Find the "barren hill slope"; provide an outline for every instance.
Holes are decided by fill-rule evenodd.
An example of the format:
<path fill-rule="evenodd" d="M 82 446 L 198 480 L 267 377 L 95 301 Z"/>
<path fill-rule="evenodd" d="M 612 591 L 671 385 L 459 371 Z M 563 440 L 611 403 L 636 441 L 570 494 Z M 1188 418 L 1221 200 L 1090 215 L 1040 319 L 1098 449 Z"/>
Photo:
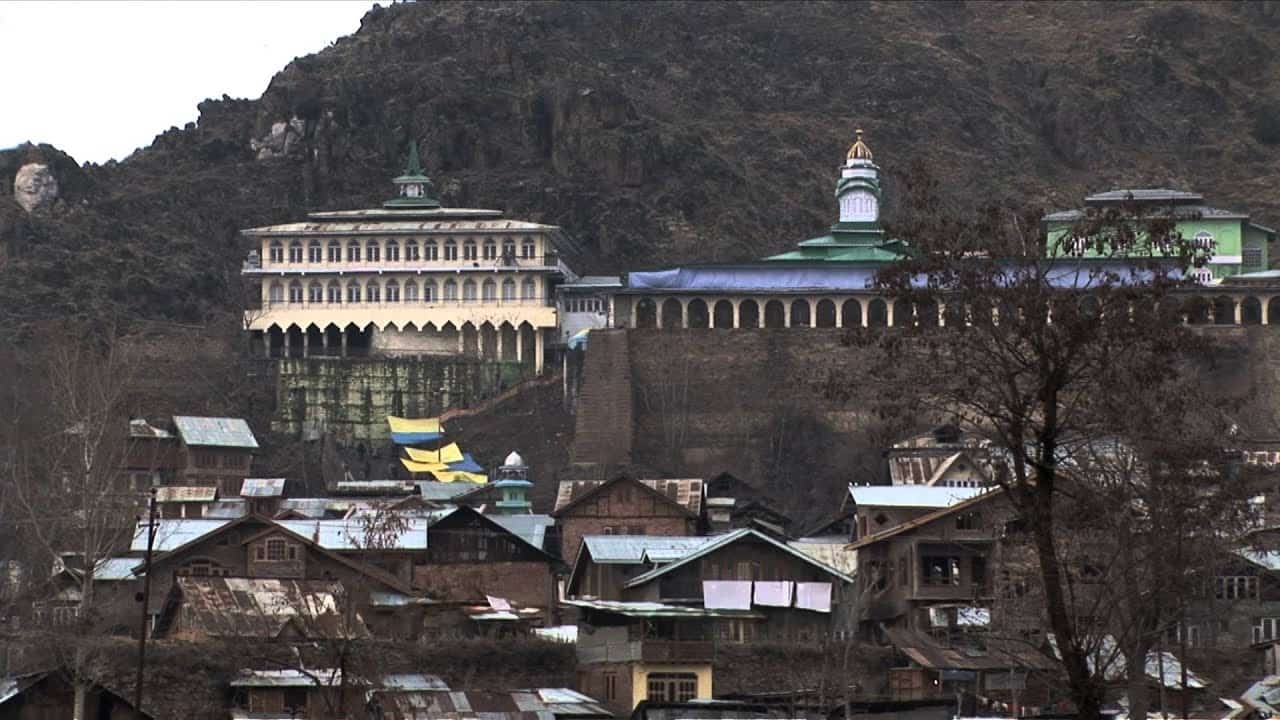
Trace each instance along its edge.
<path fill-rule="evenodd" d="M 401 4 L 368 12 L 359 32 L 282 69 L 260 100 L 207 100 L 195 125 L 167 131 L 122 163 L 81 167 L 51 147 L 26 147 L 0 152 L 0 245 L 9 256 L 0 270 L 0 303 L 10 324 L 59 313 L 105 313 L 196 322 L 235 308 L 240 259 L 236 228 L 296 219 L 309 209 L 365 206 L 383 199 L 410 137 L 423 143 L 425 161 L 449 204 L 504 208 L 515 215 L 562 225 L 582 246 L 581 270 L 617 270 L 679 261 L 748 258 L 781 249 L 830 224 L 834 170 L 856 127 L 861 125 L 887 174 L 891 215 L 894 183 L 914 162 L 925 163 L 961 201 L 1070 206 L 1086 191 L 1130 183 L 1178 185 L 1205 192 L 1216 204 L 1251 209 L 1261 222 L 1280 222 L 1280 198 L 1272 188 L 1280 167 L 1280 6 L 1275 3 L 719 3 Z M 62 193 L 52 207 L 29 215 L 9 199 L 16 168 L 36 159 L 51 163 Z"/>

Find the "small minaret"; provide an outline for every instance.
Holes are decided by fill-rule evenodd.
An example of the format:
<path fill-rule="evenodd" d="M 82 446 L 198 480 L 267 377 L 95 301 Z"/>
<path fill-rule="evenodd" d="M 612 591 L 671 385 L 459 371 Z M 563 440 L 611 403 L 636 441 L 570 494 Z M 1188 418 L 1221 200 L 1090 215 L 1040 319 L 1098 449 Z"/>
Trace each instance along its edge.
<path fill-rule="evenodd" d="M 863 131 L 858 128 L 855 141 L 848 151 L 845 164 L 840 168 L 840 178 L 837 183 L 835 194 L 839 205 L 839 221 L 834 230 L 878 230 L 879 209 L 881 193 L 878 167 L 873 161 L 873 154 L 862 139 Z"/>
<path fill-rule="evenodd" d="M 534 485 L 528 478 L 528 469 L 519 453 L 512 451 L 497 472 L 498 479 L 492 486 L 501 489 L 502 498 L 495 503 L 495 513 L 500 514 L 527 514 L 531 512 L 531 505 L 527 498 L 528 490 Z"/>
<path fill-rule="evenodd" d="M 409 153 L 404 173 L 391 181 L 397 188 L 397 197 L 384 202 L 384 208 L 440 208 L 440 202 L 431 196 L 433 189 L 433 184 L 422 168 L 416 140 L 410 143 Z"/>

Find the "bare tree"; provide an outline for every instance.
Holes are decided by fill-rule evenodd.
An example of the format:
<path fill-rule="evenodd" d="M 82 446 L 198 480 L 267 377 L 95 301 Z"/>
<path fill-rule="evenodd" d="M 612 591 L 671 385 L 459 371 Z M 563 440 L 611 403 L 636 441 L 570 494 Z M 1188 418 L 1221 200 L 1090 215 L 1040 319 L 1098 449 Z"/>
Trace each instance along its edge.
<path fill-rule="evenodd" d="M 1221 468 L 1222 454 L 1214 441 L 1225 437 L 1225 421 L 1196 379 L 1213 359 L 1212 347 L 1184 325 L 1180 272 L 1206 259 L 1177 235 L 1173 215 L 1130 203 L 1085 215 L 1070 231 L 1049 240 L 1038 235 L 1038 213 L 1015 214 L 992 208 L 968 218 L 931 201 L 929 182 L 918 183 L 912 222 L 898 230 L 922 245 L 921 255 L 879 275 L 879 282 L 901 307 L 895 330 L 873 338 L 882 352 L 881 377 L 926 409 L 989 441 L 1005 458 L 997 477 L 1034 550 L 1045 612 L 1080 717 L 1098 718 L 1108 682 L 1096 663 L 1106 631 L 1080 610 L 1070 554 L 1063 540 L 1068 527 L 1065 497 L 1090 485 L 1083 481 L 1099 442 L 1116 438 L 1139 448 L 1147 485 L 1125 484 L 1123 497 L 1107 497 L 1136 534 L 1172 541 L 1171 530 L 1147 511 L 1136 514 L 1134 508 L 1172 502 L 1176 490 L 1187 491 L 1190 468 Z M 1165 616 L 1143 616 L 1137 637 L 1150 639 Z M 1152 557 L 1135 555 L 1114 566 L 1124 573 L 1147 567 Z M 1177 508 L 1182 533 L 1188 531 L 1195 507 Z M 1121 586 L 1136 590 L 1146 581 L 1146 570 Z M 1148 596 L 1138 593 L 1127 606 L 1137 609 Z M 1177 462 L 1164 462 L 1176 437 Z M 1112 547 L 1137 551 L 1138 545 Z"/>

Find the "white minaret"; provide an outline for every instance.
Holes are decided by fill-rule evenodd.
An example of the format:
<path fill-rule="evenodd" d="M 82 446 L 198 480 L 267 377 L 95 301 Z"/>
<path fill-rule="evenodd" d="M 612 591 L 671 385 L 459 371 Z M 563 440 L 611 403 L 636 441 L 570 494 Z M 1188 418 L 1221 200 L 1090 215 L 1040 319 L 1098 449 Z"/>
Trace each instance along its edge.
<path fill-rule="evenodd" d="M 836 193 L 839 205 L 839 223 L 872 223 L 878 223 L 880 187 L 878 166 L 874 163 L 872 153 L 862 139 L 863 131 L 859 128 L 856 132 L 856 141 L 849 149 L 845 164 L 840 168 L 841 178 L 837 185 Z"/>

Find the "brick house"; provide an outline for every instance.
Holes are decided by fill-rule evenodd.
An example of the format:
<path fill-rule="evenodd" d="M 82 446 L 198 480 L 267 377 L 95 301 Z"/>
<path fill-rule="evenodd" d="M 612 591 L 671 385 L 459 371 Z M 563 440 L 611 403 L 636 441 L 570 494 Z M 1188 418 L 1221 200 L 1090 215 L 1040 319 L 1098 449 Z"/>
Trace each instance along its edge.
<path fill-rule="evenodd" d="M 576 557 L 583 537 L 589 535 L 651 535 L 682 536 L 698 534 L 702 523 L 703 484 L 701 479 L 672 479 L 642 480 L 622 476 L 608 481 L 561 481 L 553 514 L 560 526 L 561 556 L 567 560 Z"/>

